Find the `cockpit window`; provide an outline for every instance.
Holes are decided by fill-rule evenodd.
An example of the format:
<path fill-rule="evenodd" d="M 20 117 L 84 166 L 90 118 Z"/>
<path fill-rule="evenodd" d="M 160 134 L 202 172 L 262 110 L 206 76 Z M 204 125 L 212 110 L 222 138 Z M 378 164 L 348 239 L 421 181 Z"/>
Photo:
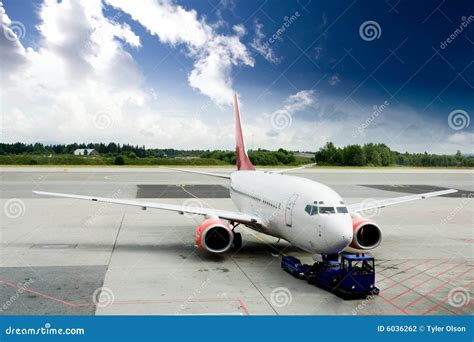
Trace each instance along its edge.
<path fill-rule="evenodd" d="M 337 208 L 337 213 L 348 213 L 348 211 L 347 207 L 337 207 L 336 210 Z"/>
<path fill-rule="evenodd" d="M 308 205 L 305 208 L 305 210 L 309 215 L 314 216 L 312 215 L 317 215 L 318 213 L 318 207 L 313 205 Z"/>
<path fill-rule="evenodd" d="M 335 213 L 335 208 L 333 207 L 319 207 L 319 213 L 322 214 L 331 214 Z"/>

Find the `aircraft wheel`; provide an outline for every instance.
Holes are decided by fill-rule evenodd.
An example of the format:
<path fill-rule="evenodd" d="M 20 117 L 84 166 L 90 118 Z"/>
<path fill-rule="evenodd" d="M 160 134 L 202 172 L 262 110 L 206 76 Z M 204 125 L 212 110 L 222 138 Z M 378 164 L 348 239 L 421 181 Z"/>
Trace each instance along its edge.
<path fill-rule="evenodd" d="M 235 233 L 234 236 L 233 244 L 233 248 L 236 250 L 240 249 L 242 246 L 242 237 L 241 233 Z"/>

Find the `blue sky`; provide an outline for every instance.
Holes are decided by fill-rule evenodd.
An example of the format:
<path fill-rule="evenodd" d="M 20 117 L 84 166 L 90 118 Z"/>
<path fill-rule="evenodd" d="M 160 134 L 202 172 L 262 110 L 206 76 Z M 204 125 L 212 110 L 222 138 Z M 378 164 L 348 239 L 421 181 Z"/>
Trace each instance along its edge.
<path fill-rule="evenodd" d="M 233 149 L 232 93 L 237 92 L 240 98 L 248 148 L 283 148 L 294 150 L 315 150 L 328 141 L 341 145 L 353 143 L 382 142 L 399 151 L 453 153 L 458 149 L 473 154 L 473 133 L 470 119 L 474 109 L 474 14 L 472 1 L 457 1 L 455 5 L 442 1 L 423 2 L 397 1 L 217 1 L 126 1 L 122 0 L 88 1 L 3 1 L 2 8 L 2 92 L 3 140 L 34 142 L 113 141 L 159 147 Z"/>

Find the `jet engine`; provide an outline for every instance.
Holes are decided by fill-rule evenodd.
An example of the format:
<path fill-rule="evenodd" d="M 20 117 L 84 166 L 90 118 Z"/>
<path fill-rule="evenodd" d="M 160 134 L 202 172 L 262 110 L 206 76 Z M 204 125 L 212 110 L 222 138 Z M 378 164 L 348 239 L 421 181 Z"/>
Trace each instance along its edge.
<path fill-rule="evenodd" d="M 234 234 L 231 229 L 229 225 L 221 220 L 217 219 L 206 219 L 198 226 L 196 234 L 196 245 L 203 250 L 213 253 L 223 253 L 229 250 L 232 246 L 234 238 Z"/>
<path fill-rule="evenodd" d="M 377 224 L 371 220 L 360 216 L 352 216 L 353 234 L 353 239 L 349 247 L 365 250 L 376 248 L 380 243 L 382 238 L 382 234 L 381 230 Z"/>

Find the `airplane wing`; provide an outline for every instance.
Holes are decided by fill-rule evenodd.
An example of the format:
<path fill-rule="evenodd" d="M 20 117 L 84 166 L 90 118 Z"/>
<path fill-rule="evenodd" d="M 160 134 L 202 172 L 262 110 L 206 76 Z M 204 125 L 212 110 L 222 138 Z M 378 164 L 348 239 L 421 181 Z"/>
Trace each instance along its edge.
<path fill-rule="evenodd" d="M 231 178 L 230 175 L 228 175 L 217 173 L 208 172 L 185 169 L 175 168 L 161 167 L 164 169 L 172 170 L 177 171 L 189 173 L 199 174 L 204 175 L 217 177 L 222 178 L 229 179 Z"/>
<path fill-rule="evenodd" d="M 443 190 L 432 192 L 413 195 L 404 196 L 381 200 L 374 200 L 369 202 L 365 202 L 349 205 L 347 207 L 350 212 L 355 212 L 355 213 L 373 209 L 377 208 L 381 208 L 392 205 L 408 202 L 416 200 L 439 196 L 457 192 L 459 190 L 452 189 Z"/>
<path fill-rule="evenodd" d="M 264 224 L 263 220 L 259 217 L 255 215 L 238 212 L 208 208 L 195 207 L 161 203 L 141 201 L 122 199 L 106 198 L 100 197 L 76 195 L 70 194 L 56 193 L 37 191 L 32 192 L 36 194 L 56 197 L 69 198 L 92 201 L 126 205 L 140 207 L 144 209 L 148 208 L 165 210 L 177 212 L 181 214 L 187 213 L 196 215 L 200 215 L 208 217 L 218 217 L 233 222 L 241 223 L 245 225 L 254 226 L 263 226 Z"/>
<path fill-rule="evenodd" d="M 313 163 L 309 164 L 306 164 L 302 166 L 293 168 L 285 169 L 281 170 L 271 171 L 271 173 L 275 173 L 280 174 L 293 171 L 308 168 L 317 165 L 317 163 Z"/>

